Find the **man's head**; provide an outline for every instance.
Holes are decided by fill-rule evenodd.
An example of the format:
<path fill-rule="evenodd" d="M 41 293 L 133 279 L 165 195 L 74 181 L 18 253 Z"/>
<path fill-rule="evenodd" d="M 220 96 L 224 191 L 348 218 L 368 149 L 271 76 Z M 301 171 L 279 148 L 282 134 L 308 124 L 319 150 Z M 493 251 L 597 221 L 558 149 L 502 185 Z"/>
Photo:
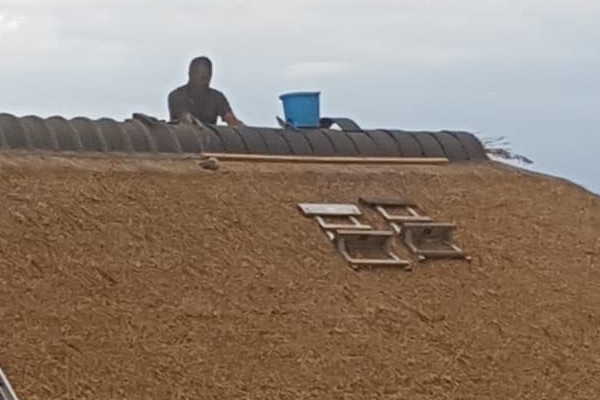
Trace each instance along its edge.
<path fill-rule="evenodd" d="M 189 81 L 193 86 L 200 87 L 209 87 L 212 76 L 212 63 L 209 58 L 204 56 L 195 58 L 190 62 L 189 71 Z"/>

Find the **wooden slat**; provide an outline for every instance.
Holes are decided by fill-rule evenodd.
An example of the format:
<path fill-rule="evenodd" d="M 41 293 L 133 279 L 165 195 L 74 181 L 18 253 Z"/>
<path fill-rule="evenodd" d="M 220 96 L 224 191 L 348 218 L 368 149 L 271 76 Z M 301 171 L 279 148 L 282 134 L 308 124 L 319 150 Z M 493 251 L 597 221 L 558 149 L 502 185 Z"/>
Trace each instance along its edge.
<path fill-rule="evenodd" d="M 1 399 L 10 400 L 18 400 L 18 398 L 6 376 L 0 366 L 0 397 Z"/>
<path fill-rule="evenodd" d="M 449 159 L 441 157 L 353 157 L 341 157 L 329 156 L 325 157 L 319 156 L 296 156 L 274 155 L 244 154 L 224 153 L 202 153 L 202 156 L 213 157 L 221 161 L 244 161 L 282 163 L 321 163 L 344 164 L 436 164 L 447 164 Z"/>

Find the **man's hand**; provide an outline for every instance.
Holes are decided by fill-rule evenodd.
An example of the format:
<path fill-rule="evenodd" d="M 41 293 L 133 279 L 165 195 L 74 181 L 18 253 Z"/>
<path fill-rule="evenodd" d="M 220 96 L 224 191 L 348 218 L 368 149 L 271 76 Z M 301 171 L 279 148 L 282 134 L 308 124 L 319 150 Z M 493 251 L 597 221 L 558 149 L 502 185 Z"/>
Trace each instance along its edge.
<path fill-rule="evenodd" d="M 237 118 L 233 113 L 234 112 L 229 112 L 231 113 L 226 114 L 224 118 L 222 119 L 230 126 L 235 127 L 243 125 L 243 123 L 239 120 Z"/>

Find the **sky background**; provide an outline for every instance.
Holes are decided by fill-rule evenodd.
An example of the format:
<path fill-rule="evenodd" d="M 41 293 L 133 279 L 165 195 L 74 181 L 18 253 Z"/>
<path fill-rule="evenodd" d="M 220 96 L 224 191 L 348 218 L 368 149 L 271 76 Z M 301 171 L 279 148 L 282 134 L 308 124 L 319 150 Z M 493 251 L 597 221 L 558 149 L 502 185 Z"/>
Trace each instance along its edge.
<path fill-rule="evenodd" d="M 415 129 L 420 130 L 457 129 L 475 132 L 482 137 L 506 137 L 514 151 L 533 159 L 535 170 L 568 178 L 600 194 L 600 69 L 600 0 L 253 0 L 195 0 L 159 1 L 145 0 L 0 0 L 0 111 L 22 116 L 27 114 L 99 117 L 126 118 L 136 111 L 167 119 L 166 97 L 170 90 L 185 83 L 189 59 L 199 55 L 209 55 L 215 64 L 213 86 L 226 94 L 236 113 L 248 125 L 275 126 L 275 116 L 283 113 L 278 95 L 295 90 L 320 90 L 322 116 L 348 116 L 365 128 Z"/>

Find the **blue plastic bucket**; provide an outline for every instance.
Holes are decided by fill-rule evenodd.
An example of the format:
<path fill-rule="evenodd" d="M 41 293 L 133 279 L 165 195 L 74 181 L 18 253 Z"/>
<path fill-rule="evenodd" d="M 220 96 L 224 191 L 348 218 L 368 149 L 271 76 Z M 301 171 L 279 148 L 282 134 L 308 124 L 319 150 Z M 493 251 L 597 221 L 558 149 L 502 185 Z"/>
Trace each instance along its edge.
<path fill-rule="evenodd" d="M 297 92 L 280 95 L 280 99 L 283 104 L 285 120 L 290 125 L 299 128 L 306 128 L 319 127 L 320 113 L 320 109 L 319 98 L 320 92 Z"/>

